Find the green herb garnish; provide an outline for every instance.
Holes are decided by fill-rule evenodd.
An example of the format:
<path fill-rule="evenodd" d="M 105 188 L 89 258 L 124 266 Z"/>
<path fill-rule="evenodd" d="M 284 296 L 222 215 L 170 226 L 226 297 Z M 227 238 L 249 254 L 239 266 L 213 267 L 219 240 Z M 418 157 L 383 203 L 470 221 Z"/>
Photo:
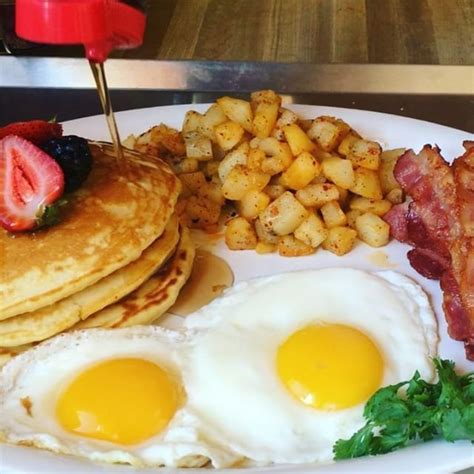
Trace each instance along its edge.
<path fill-rule="evenodd" d="M 440 436 L 451 442 L 458 440 L 474 440 L 474 372 L 459 376 L 454 372 L 454 362 L 435 358 L 434 362 L 438 375 L 438 383 L 431 384 L 421 379 L 417 371 L 411 380 L 379 389 L 366 403 L 364 413 L 367 423 L 348 440 L 339 439 L 333 447 L 334 459 L 339 460 L 369 455 L 384 454 L 403 447 L 411 440 L 427 441 Z"/>
<path fill-rule="evenodd" d="M 68 204 L 68 200 L 65 198 L 61 198 L 53 203 L 43 208 L 45 209 L 40 213 L 40 217 L 37 219 L 37 223 L 36 228 L 51 226 L 56 224 L 60 222 L 60 218 L 61 208 Z"/>

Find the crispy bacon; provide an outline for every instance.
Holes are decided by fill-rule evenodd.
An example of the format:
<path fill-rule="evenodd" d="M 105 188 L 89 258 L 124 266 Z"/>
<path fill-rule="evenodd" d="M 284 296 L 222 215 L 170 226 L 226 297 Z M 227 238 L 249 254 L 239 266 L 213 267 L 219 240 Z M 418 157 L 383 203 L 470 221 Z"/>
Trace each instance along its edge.
<path fill-rule="evenodd" d="M 426 145 L 417 156 L 411 149 L 400 157 L 394 169 L 394 174 L 404 191 L 411 197 L 411 201 L 393 207 L 385 217 L 391 228 L 391 232 L 394 237 L 415 247 L 407 255 L 411 264 L 419 273 L 428 278 L 440 280 L 444 298 L 443 307 L 448 324 L 450 337 L 464 342 L 468 359 L 474 360 L 474 142 L 465 142 L 466 153 L 455 160 L 452 167 L 443 159 L 438 148 Z"/>

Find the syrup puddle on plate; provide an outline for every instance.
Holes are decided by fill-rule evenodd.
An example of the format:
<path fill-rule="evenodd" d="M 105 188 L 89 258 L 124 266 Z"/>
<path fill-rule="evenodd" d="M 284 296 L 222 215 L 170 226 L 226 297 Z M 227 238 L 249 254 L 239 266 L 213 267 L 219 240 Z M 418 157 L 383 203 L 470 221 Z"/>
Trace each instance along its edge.
<path fill-rule="evenodd" d="M 209 303 L 221 294 L 225 289 L 231 287 L 234 281 L 234 276 L 232 270 L 226 261 L 215 255 L 202 249 L 197 249 L 192 272 L 188 281 L 180 293 L 176 302 L 167 312 L 179 316 L 185 316 L 199 309 Z"/>

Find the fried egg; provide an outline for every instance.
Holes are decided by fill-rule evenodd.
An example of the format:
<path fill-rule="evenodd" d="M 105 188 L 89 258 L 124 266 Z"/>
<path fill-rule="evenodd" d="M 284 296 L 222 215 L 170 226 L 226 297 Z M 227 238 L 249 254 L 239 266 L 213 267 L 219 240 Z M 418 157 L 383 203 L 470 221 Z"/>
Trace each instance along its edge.
<path fill-rule="evenodd" d="M 205 439 L 197 428 L 196 419 L 186 411 L 187 397 L 181 374 L 187 337 L 180 333 L 150 326 L 111 330 L 93 329 L 60 335 L 15 358 L 4 367 L 0 377 L 0 427 L 7 442 L 30 445 L 61 453 L 83 456 L 95 461 L 130 464 L 136 466 L 202 466 L 210 460 L 217 467 L 233 464 L 238 457 Z"/>
<path fill-rule="evenodd" d="M 410 378 L 417 369 L 423 378 L 429 380 L 434 376 L 431 359 L 437 352 L 437 323 L 427 297 L 419 285 L 403 275 L 389 271 L 373 274 L 353 269 L 336 268 L 313 271 L 295 272 L 252 280 L 238 284 L 212 303 L 187 318 L 184 326 L 192 333 L 192 346 L 182 374 L 188 391 L 188 409 L 196 418 L 209 439 L 217 439 L 234 451 L 259 464 L 328 461 L 333 457 L 332 448 L 336 440 L 349 437 L 364 424 L 363 413 L 364 404 L 378 388 Z"/>

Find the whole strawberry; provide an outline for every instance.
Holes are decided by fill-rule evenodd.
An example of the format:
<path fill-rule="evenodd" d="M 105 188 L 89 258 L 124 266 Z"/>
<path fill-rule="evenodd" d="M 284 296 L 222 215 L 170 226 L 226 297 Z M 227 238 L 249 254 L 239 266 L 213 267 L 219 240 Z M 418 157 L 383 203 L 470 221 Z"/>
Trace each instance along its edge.
<path fill-rule="evenodd" d="M 11 232 L 30 230 L 36 228 L 57 213 L 54 204 L 63 193 L 64 189 L 64 174 L 56 161 L 39 148 L 29 141 L 19 136 L 9 135 L 0 140 L 0 225 Z"/>
<path fill-rule="evenodd" d="M 15 122 L 0 128 L 0 139 L 10 135 L 14 135 L 19 136 L 35 144 L 40 144 L 46 141 L 54 138 L 58 138 L 62 136 L 62 126 L 57 123 L 40 120 L 31 120 L 33 121 L 21 122 Z"/>

